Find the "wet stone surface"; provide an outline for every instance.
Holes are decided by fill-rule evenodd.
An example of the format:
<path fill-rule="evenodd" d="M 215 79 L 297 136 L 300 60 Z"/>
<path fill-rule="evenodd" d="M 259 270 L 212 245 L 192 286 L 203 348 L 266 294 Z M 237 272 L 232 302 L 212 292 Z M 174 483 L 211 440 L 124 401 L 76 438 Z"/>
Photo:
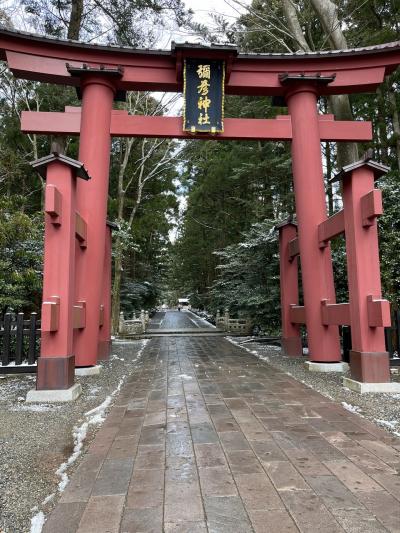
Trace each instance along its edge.
<path fill-rule="evenodd" d="M 400 440 L 287 375 L 222 338 L 212 337 L 160 337 L 152 339 L 145 349 L 138 369 L 132 373 L 58 504 L 44 526 L 44 533 L 62 533 L 204 532 L 222 533 L 257 532 L 400 532 L 400 491 L 398 485 L 400 462 Z"/>
<path fill-rule="evenodd" d="M 139 351 L 143 345 L 142 341 L 118 342 L 114 344 L 110 361 L 101 363 L 103 371 L 97 376 L 75 378 L 82 385 L 83 395 L 74 402 L 66 404 L 25 404 L 26 393 L 35 386 L 35 375 L 0 376 L 0 533 L 25 533 L 30 531 L 32 517 L 40 511 L 49 513 L 60 496 L 58 485 L 62 478 L 55 471 L 72 455 L 74 446 L 73 433 L 74 429 L 86 421 L 85 413 L 101 404 L 117 387 L 123 377 L 131 374 L 135 369 L 140 370 L 141 362 L 136 360 Z M 105 490 L 105 481 L 97 480 L 100 466 L 97 456 L 101 452 L 101 448 L 92 448 L 96 453 L 80 456 L 67 472 L 69 477 L 80 463 L 79 471 L 69 486 L 79 498 L 76 504 L 76 497 L 63 499 L 64 504 L 58 507 L 55 516 L 60 524 L 66 521 L 78 525 L 86 502 L 94 489 L 101 492 Z M 125 459 L 125 450 L 114 445 L 110 451 L 109 458 L 116 461 Z M 96 423 L 88 428 L 85 446 L 92 441 L 98 427 Z M 100 429 L 100 435 L 107 436 L 108 442 L 112 445 L 116 431 L 105 433 L 107 424 Z M 114 421 L 121 420 L 118 416 L 118 408 L 114 409 Z M 49 495 L 54 495 L 47 503 L 42 504 Z"/>

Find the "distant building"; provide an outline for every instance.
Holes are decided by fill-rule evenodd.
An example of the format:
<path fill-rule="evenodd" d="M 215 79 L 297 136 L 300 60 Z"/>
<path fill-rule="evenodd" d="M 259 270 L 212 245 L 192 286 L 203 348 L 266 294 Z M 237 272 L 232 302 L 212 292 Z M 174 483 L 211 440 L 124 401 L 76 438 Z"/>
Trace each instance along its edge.
<path fill-rule="evenodd" d="M 190 304 L 189 299 L 185 298 L 179 298 L 178 301 L 178 307 L 180 307 L 182 309 L 189 309 L 191 308 Z"/>

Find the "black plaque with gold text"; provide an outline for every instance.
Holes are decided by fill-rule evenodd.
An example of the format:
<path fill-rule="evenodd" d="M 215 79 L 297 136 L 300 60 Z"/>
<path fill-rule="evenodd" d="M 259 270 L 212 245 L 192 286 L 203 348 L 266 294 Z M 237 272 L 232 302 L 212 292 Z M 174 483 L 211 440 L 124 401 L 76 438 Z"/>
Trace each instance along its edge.
<path fill-rule="evenodd" d="M 218 60 L 193 59 L 187 58 L 184 63 L 184 130 L 193 133 L 199 132 L 218 133 L 223 132 L 224 102 L 224 61 Z"/>

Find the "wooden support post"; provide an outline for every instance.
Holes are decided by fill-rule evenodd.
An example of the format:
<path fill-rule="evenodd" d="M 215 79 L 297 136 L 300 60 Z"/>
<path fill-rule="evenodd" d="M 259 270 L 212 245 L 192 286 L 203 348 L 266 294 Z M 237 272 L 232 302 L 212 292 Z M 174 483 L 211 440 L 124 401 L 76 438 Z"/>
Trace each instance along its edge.
<path fill-rule="evenodd" d="M 76 221 L 75 211 L 76 197 L 76 178 L 80 177 L 85 180 L 90 179 L 82 164 L 65 156 L 54 153 L 32 163 L 33 167 L 46 179 L 44 269 L 41 333 L 41 356 L 38 361 L 37 384 L 37 391 L 53 391 L 71 389 L 74 383 L 74 367 L 75 359 L 73 351 L 74 306 L 75 284 L 75 243 Z"/>
<path fill-rule="evenodd" d="M 291 305 L 298 305 L 299 301 L 298 278 L 298 258 L 295 252 L 296 245 L 291 243 L 298 243 L 297 238 L 297 225 L 289 221 L 278 225 L 279 235 L 280 271 L 281 307 L 282 333 L 282 338 L 281 342 L 283 351 L 286 355 L 293 356 L 302 356 L 302 347 L 299 324 L 294 323 L 291 319 Z"/>
<path fill-rule="evenodd" d="M 379 259 L 377 218 L 382 212 L 380 192 L 374 189 L 374 179 L 385 173 L 388 167 L 367 160 L 355 163 L 344 168 L 337 178 L 343 179 L 343 195 L 349 292 L 352 347 L 350 354 L 351 375 L 354 380 L 365 383 L 385 383 L 390 381 L 389 356 L 385 347 L 384 326 L 390 326 L 390 313 L 389 302 L 381 298 L 380 264 Z"/>

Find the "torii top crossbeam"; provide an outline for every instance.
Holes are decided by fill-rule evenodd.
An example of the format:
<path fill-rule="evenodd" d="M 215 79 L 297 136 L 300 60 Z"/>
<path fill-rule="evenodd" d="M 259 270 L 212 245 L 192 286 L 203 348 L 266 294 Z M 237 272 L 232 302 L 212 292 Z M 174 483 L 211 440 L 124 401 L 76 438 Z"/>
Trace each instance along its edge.
<path fill-rule="evenodd" d="M 400 42 L 348 50 L 308 53 L 284 54 L 242 54 L 232 47 L 217 46 L 207 47 L 190 44 L 173 46 L 171 51 L 141 49 L 80 43 L 75 41 L 44 37 L 32 34 L 0 29 L 0 58 L 6 61 L 15 76 L 31 80 L 76 86 L 80 86 L 80 79 L 69 72 L 67 66 L 82 68 L 82 63 L 97 68 L 121 67 L 121 78 L 116 82 L 117 90 L 144 90 L 177 92 L 182 91 L 182 59 L 188 55 L 225 59 L 227 64 L 226 93 L 240 95 L 283 95 L 283 87 L 279 77 L 284 73 L 329 76 L 335 73 L 335 79 L 330 83 L 319 87 L 319 94 L 337 94 L 374 91 L 386 76 L 400 64 Z"/>

